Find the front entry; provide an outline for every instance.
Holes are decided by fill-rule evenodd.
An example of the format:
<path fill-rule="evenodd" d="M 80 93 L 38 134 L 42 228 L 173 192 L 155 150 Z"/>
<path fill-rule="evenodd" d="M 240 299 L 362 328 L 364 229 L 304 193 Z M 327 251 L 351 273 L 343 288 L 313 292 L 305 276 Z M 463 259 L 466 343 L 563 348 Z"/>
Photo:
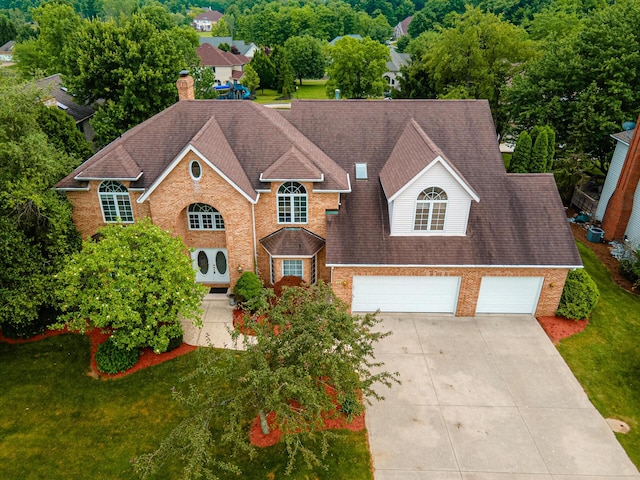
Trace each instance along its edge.
<path fill-rule="evenodd" d="M 229 276 L 227 250 L 216 248 L 204 248 L 200 249 L 195 249 L 191 254 L 194 268 L 196 271 L 196 281 L 201 283 L 212 284 L 229 284 Z"/>

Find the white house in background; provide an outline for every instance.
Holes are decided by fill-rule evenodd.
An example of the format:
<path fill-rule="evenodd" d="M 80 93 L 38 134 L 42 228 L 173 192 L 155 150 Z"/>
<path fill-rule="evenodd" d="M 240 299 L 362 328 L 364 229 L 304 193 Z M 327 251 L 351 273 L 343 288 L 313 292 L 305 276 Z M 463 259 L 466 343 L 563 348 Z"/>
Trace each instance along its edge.
<path fill-rule="evenodd" d="M 394 27 L 394 31 L 393 35 L 395 39 L 398 39 L 403 36 L 407 34 L 408 34 L 408 29 L 410 24 L 413 19 L 413 16 L 409 16 L 400 22 Z"/>
<path fill-rule="evenodd" d="M 13 59 L 12 54 L 13 56 L 12 51 L 14 47 L 15 43 L 16 42 L 12 40 L 7 42 L 4 45 L 0 46 L 0 61 L 5 62 L 12 62 Z"/>
<path fill-rule="evenodd" d="M 222 18 L 223 14 L 218 11 L 209 9 L 203 13 L 195 17 L 192 24 L 195 29 L 199 31 L 212 31 L 212 25 L 214 25 Z"/>
<path fill-rule="evenodd" d="M 404 53 L 400 53 L 394 48 L 390 46 L 390 60 L 386 62 L 386 66 L 387 70 L 383 76 L 389 87 L 398 90 L 400 89 L 399 81 L 399 77 L 401 77 L 401 73 L 400 71 L 401 67 L 405 66 L 410 62 L 411 58 L 410 54 Z"/>
<path fill-rule="evenodd" d="M 634 249 L 640 249 L 640 187 L 639 183 L 640 173 L 640 138 L 636 139 L 634 134 L 636 129 L 617 133 L 612 136 L 617 142 L 595 214 L 596 220 L 601 221 L 607 239 L 621 240 Z"/>

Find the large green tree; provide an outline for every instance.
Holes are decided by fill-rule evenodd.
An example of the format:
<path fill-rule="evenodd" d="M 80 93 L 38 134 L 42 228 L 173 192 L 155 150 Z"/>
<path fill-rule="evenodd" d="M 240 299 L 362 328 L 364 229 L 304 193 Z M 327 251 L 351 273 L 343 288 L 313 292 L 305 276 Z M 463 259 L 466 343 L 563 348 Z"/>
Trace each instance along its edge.
<path fill-rule="evenodd" d="M 260 87 L 264 92 L 264 88 L 275 88 L 275 81 L 276 73 L 274 64 L 262 49 L 259 49 L 254 55 L 250 63 L 260 79 Z"/>
<path fill-rule="evenodd" d="M 198 324 L 200 320 L 200 305 L 206 289 L 195 282 L 195 272 L 182 240 L 152 224 L 149 218 L 127 226 L 113 224 L 100 229 L 98 240 L 89 239 L 84 242 L 82 251 L 73 255 L 58 275 L 60 306 L 63 312 L 56 326 L 82 332 L 94 327 L 109 331 L 114 342 L 120 347 L 130 349 L 150 347 L 157 353 L 166 351 L 171 339 L 182 335 L 180 317 Z"/>
<path fill-rule="evenodd" d="M 284 46 L 287 58 L 293 69 L 295 76 L 299 81 L 301 86 L 303 78 L 312 79 L 322 78 L 325 73 L 326 63 L 322 50 L 322 45 L 319 40 L 309 35 L 297 36 L 291 37 L 286 41 Z"/>
<path fill-rule="evenodd" d="M 488 100 L 499 132 L 506 126 L 506 114 L 503 107 L 502 92 L 504 87 L 528 59 L 534 55 L 534 47 L 524 30 L 509 23 L 490 13 L 483 13 L 480 9 L 468 7 L 462 15 L 452 15 L 453 26 L 444 30 L 436 37 L 432 38 L 423 56 L 414 60 L 413 70 L 423 70 L 430 80 L 427 90 L 423 92 L 423 98 L 471 98 Z M 406 90 L 416 97 L 416 90 L 415 86 Z M 401 91 L 406 87 L 401 79 Z M 409 76 L 404 82 L 411 80 Z"/>
<path fill-rule="evenodd" d="M 175 83 L 179 71 L 197 63 L 195 49 L 198 44 L 197 35 L 193 30 L 185 27 L 177 27 L 161 30 L 142 13 L 120 22 L 94 20 L 85 22 L 73 35 L 71 41 L 65 51 L 65 79 L 67 87 L 82 101 L 92 102 L 100 99 L 104 102 L 93 121 L 96 132 L 96 142 L 104 144 L 177 101 Z"/>
<path fill-rule="evenodd" d="M 18 66 L 21 71 L 30 75 L 38 73 L 49 75 L 61 72 L 63 67 L 62 52 L 69 43 L 74 34 L 80 27 L 82 21 L 71 5 L 62 3 L 53 2 L 42 4 L 33 11 L 32 15 L 39 28 L 39 36 L 17 44 L 14 48 L 14 56 Z"/>
<path fill-rule="evenodd" d="M 359 98 L 378 97 L 382 95 L 385 86 L 385 82 L 382 76 L 386 70 L 386 63 L 389 57 L 389 51 L 387 47 L 374 40 L 367 38 L 360 40 L 350 37 L 344 37 L 335 43 L 335 46 L 329 48 L 330 63 L 328 69 L 327 96 L 333 97 L 335 89 L 340 89 L 341 97 L 352 98 Z"/>
<path fill-rule="evenodd" d="M 43 92 L 25 84 L 9 87 L 0 87 L 0 251 L 0 323 L 24 334 L 35 332 L 30 326 L 49 311 L 55 310 L 57 303 L 54 294 L 54 276 L 60 269 L 64 261 L 64 257 L 78 248 L 79 238 L 71 220 L 71 209 L 64 197 L 52 189 L 53 185 L 81 162 L 82 147 L 67 144 L 64 139 L 78 133 L 73 123 L 65 122 L 66 118 L 56 116 L 38 102 Z"/>
<path fill-rule="evenodd" d="M 640 38 L 637 34 L 640 29 L 640 0 L 620 0 L 606 8 L 592 10 L 579 28 L 573 28 L 571 34 L 545 43 L 541 57 L 528 63 L 522 76 L 516 77 L 507 92 L 507 101 L 516 127 L 528 128 L 536 124 L 549 124 L 556 130 L 558 143 L 566 146 L 563 153 L 574 152 L 583 155 L 584 160 L 592 160 L 602 173 L 606 172 L 613 147 L 610 134 L 621 129 L 621 123 L 627 120 L 635 120 L 640 109 L 640 90 L 636 87 L 640 75 Z"/>
<path fill-rule="evenodd" d="M 15 40 L 17 35 L 17 30 L 16 26 L 12 20 L 4 14 L 0 14 L 0 46 L 4 45 L 7 41 Z"/>
<path fill-rule="evenodd" d="M 228 458 L 217 459 L 210 454 L 214 442 L 229 442 L 244 454 L 252 455 L 254 449 L 249 442 L 249 428 L 253 419 L 260 418 L 263 432 L 268 434 L 274 427 L 280 431 L 289 456 L 289 472 L 300 455 L 313 466 L 320 465 L 332 433 L 323 427 L 327 415 L 357 416 L 365 410 L 361 400 L 381 399 L 377 384 L 391 386 L 396 376 L 383 370 L 383 365 L 374 358 L 374 344 L 387 335 L 375 327 L 379 322 L 375 315 L 356 316 L 348 313 L 346 304 L 337 298 L 330 287 L 321 282 L 315 286 L 286 288 L 278 301 L 262 302 L 257 311 L 258 321 L 246 315 L 244 324 L 255 331 L 255 339 L 248 339 L 235 330 L 232 335 L 236 341 L 241 340 L 245 351 L 241 353 L 225 349 L 207 349 L 203 353 L 199 367 L 190 378 L 189 390 L 176 393 L 176 398 L 190 411 L 190 416 L 175 430 L 156 452 L 139 457 L 135 463 L 136 470 L 147 476 L 157 470 L 168 457 L 179 457 L 192 478 L 211 478 L 222 465 Z M 225 434 L 221 439 L 212 438 L 209 424 L 223 422 Z M 234 385 L 232 396 L 219 385 Z M 336 403 L 342 408 L 336 412 Z"/>

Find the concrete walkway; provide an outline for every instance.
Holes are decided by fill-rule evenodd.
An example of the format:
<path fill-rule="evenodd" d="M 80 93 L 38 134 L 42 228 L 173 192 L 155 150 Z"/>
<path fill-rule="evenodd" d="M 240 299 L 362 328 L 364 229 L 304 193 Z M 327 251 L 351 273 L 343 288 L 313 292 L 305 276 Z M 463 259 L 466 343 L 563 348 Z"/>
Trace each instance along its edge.
<path fill-rule="evenodd" d="M 535 319 L 528 316 L 462 318 L 414 314 L 384 314 L 381 328 L 394 332 L 376 346 L 376 358 L 386 363 L 385 370 L 401 372 L 402 385 L 379 390 L 387 399 L 368 408 L 366 419 L 376 480 L 586 480 L 639 479 L 640 476 L 605 421 L 595 409 L 568 367 Z"/>
<path fill-rule="evenodd" d="M 232 312 L 234 308 L 230 305 L 228 297 L 224 294 L 207 294 L 202 304 L 203 314 L 202 318 L 203 324 L 202 330 L 198 328 L 188 321 L 183 321 L 182 324 L 184 332 L 184 342 L 190 345 L 212 346 L 220 348 L 242 349 L 242 342 L 238 342 L 238 345 L 234 345 L 230 335 L 228 329 L 232 328 Z"/>

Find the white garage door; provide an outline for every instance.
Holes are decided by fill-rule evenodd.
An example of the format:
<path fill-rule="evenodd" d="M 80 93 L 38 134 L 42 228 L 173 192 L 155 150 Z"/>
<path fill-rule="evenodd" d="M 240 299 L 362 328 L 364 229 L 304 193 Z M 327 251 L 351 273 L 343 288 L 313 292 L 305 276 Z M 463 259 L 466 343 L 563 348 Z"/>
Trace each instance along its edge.
<path fill-rule="evenodd" d="M 511 313 L 534 314 L 536 309 L 543 281 L 543 277 L 483 277 L 481 283 L 480 291 L 476 311 L 476 313 Z"/>
<path fill-rule="evenodd" d="M 355 276 L 353 280 L 353 292 L 352 311 L 367 312 L 378 310 L 385 312 L 416 312 L 455 313 L 460 283 L 460 277 L 433 277 L 411 276 Z"/>

